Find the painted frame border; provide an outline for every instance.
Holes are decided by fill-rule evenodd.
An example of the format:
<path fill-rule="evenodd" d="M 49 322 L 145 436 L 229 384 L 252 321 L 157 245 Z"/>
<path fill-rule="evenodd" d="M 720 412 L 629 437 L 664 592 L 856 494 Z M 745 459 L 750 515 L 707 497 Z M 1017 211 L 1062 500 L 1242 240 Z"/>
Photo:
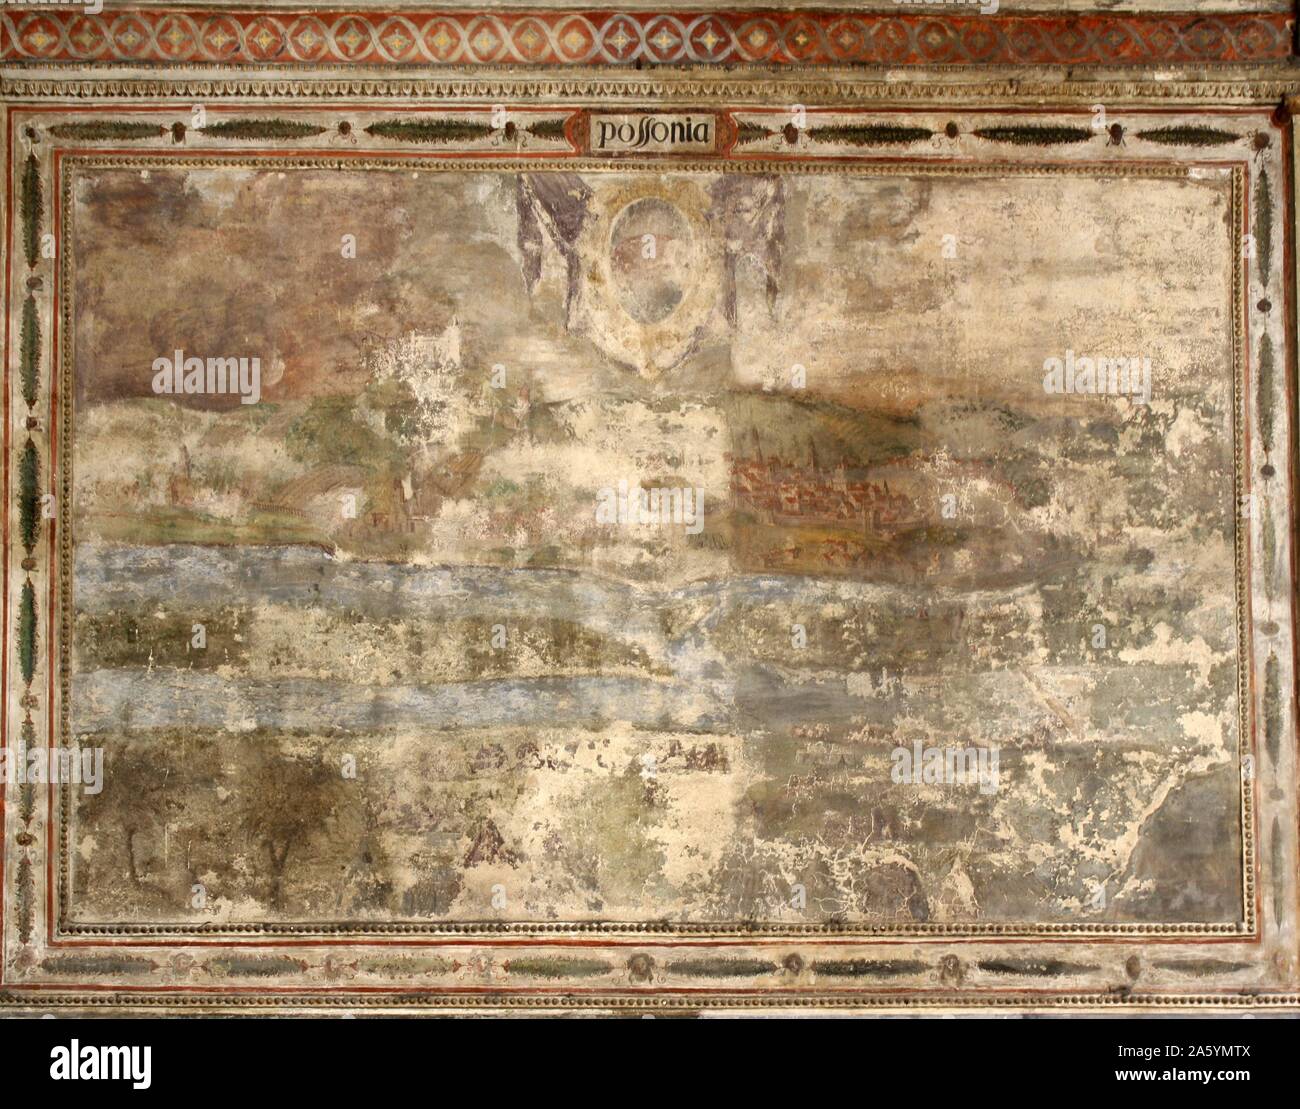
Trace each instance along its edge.
<path fill-rule="evenodd" d="M 436 951 L 463 966 L 458 985 L 413 973 L 382 987 L 328 955 L 318 963 L 319 938 L 218 937 L 191 940 L 168 961 L 149 940 L 87 936 L 39 951 L 20 946 L 13 894 L 22 874 L 0 874 L 3 909 L 0 1008 L 18 1012 L 139 1013 L 336 1013 L 343 1009 L 406 1013 L 595 1013 L 787 1010 L 1002 1012 L 1300 1011 L 1300 952 L 1297 948 L 1296 816 L 1293 799 L 1278 812 L 1264 799 L 1257 862 L 1264 870 L 1255 892 L 1260 925 L 1255 937 L 1064 937 L 1026 946 L 1013 937 L 793 937 L 789 939 L 625 936 L 376 938 L 363 947 L 415 969 L 423 951 Z M 636 106 L 745 104 L 735 114 L 762 115 L 763 104 L 802 102 L 812 111 L 855 114 L 971 110 L 1009 117 L 1086 115 L 1096 101 L 1137 114 L 1239 119 L 1281 139 L 1280 160 L 1268 155 L 1281 248 L 1280 275 L 1247 318 L 1284 323 L 1276 373 L 1286 402 L 1264 484 L 1286 482 L 1284 557 L 1271 593 L 1252 575 L 1252 598 L 1288 609 L 1284 642 L 1266 652 L 1276 680 L 1252 672 L 1250 697 L 1265 736 L 1280 737 L 1287 783 L 1296 777 L 1296 363 L 1295 144 L 1291 113 L 1300 107 L 1300 84 L 1287 61 L 1153 66 L 1139 59 L 1124 66 L 1072 71 L 1053 66 L 919 65 L 901 80 L 869 67 L 814 68 L 785 62 L 764 70 L 589 67 L 576 65 L 531 69 L 485 65 L 398 70 L 390 66 L 222 66 L 16 63 L 0 81 L 0 116 L 11 134 L 15 117 L 95 119 L 106 113 L 169 112 L 182 119 L 197 97 L 237 114 L 346 108 L 351 112 L 461 111 L 522 97 L 558 116 L 577 106 L 617 103 Z M 246 968 L 219 981 L 202 977 L 211 962 L 181 970 L 211 950 L 230 962 L 281 959 L 286 971 L 270 980 Z M 4 633 L 17 632 L 18 599 L 5 543 Z M 6 503 L 12 512 L 16 456 L 10 428 L 6 418 Z M 20 661 L 6 649 L 0 668 L 16 709 L 24 698 L 13 685 Z M 181 983 L 153 986 L 125 966 L 134 959 Z M 0 821 L 0 864 L 24 832 Z M 579 969 L 594 954 L 609 963 L 596 979 Z M 524 974 L 522 964 L 549 961 L 556 972 Z M 1252 342 L 1246 363 L 1254 383 L 1260 370 Z M 2 200 L 5 227 L 14 226 L 14 208 Z M 358 943 L 344 939 L 336 953 L 349 957 Z M 1242 218 L 1258 222 L 1260 205 L 1248 206 Z M 6 303 L 16 307 L 19 281 L 7 291 Z M 36 892 L 45 883 L 28 869 Z"/>

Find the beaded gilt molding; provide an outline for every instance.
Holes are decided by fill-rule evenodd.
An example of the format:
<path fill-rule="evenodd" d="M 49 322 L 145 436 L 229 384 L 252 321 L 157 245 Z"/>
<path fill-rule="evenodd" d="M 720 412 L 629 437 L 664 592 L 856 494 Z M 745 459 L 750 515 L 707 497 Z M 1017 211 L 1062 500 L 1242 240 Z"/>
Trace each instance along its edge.
<path fill-rule="evenodd" d="M 0 1004 L 26 1011 L 901 1009 L 1273 1009 L 1299 1006 L 1294 595 L 1295 255 L 1289 16 L 1218 15 L 1153 46 L 1142 17 L 995 19 L 944 17 L 965 50 L 984 23 L 992 61 L 1037 62 L 1068 49 L 1129 68 L 1088 76 L 946 68 L 908 17 L 763 14 L 778 42 L 763 59 L 745 53 L 752 21 L 725 14 L 321 13 L 322 54 L 258 56 L 259 30 L 305 27 L 294 14 L 155 10 L 0 14 L 5 103 L 6 471 L 3 728 L 10 769 L 53 747 L 45 774 L 4 784 Z M 901 86 L 866 68 L 838 81 L 808 62 L 874 62 L 889 23 L 907 26 L 918 78 Z M 623 72 L 665 26 L 681 31 L 676 71 Z M 640 29 L 627 57 L 601 54 L 624 24 Z M 426 57 L 435 27 L 458 29 L 455 52 Z M 707 74 L 710 64 L 767 60 L 776 70 Z M 835 55 L 835 33 L 853 26 L 858 54 Z M 413 31 L 409 56 L 381 38 Z"/>

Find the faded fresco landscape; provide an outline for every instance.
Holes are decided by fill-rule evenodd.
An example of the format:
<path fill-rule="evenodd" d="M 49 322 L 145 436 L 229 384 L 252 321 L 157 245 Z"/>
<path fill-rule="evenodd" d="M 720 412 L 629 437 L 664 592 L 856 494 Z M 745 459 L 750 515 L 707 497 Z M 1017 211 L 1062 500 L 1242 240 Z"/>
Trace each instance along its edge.
<path fill-rule="evenodd" d="M 1081 922 L 1231 922 L 1242 916 L 1234 550 L 1230 184 L 1226 171 L 1186 177 L 868 175 L 219 169 L 81 170 L 73 194 L 75 293 L 71 735 L 106 749 L 104 792 L 77 798 L 71 837 L 71 921 L 208 921 Z M 175 353 L 260 360 L 260 397 L 157 392 L 154 362 Z M 1068 356 L 1149 359 L 1151 398 L 1045 391 L 1044 363 Z M 996 782 L 897 781 L 898 750 L 996 751 Z M 660 517 L 622 520 L 625 492 L 641 488 Z"/>

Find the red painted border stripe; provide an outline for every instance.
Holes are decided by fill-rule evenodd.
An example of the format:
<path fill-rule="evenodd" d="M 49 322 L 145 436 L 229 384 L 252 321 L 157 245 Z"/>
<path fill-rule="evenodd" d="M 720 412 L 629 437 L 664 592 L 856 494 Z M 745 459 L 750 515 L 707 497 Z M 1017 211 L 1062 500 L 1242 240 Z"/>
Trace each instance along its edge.
<path fill-rule="evenodd" d="M 1293 17 L 1291 13 L 980 15 L 974 6 L 960 13 L 924 10 L 918 0 L 891 13 L 736 11 L 710 12 L 621 12 L 616 10 L 361 12 L 218 11 L 186 9 L 113 10 L 90 16 L 77 9 L 46 11 L 0 10 L 0 60 L 11 64 L 114 63 L 137 65 L 271 64 L 278 66 L 409 66 L 732 65 L 749 63 L 787 65 L 1088 64 L 1215 63 L 1284 61 L 1293 55 Z"/>

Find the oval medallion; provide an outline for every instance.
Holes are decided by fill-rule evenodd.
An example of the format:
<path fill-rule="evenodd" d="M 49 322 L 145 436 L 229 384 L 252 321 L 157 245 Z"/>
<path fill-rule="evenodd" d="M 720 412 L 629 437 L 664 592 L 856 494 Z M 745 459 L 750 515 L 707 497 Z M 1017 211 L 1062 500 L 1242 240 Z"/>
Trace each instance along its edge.
<path fill-rule="evenodd" d="M 686 217 L 672 203 L 657 197 L 646 197 L 629 203 L 614 221 L 610 244 L 612 273 L 619 303 L 633 319 L 642 324 L 656 324 L 668 318 L 682 302 L 689 281 L 692 232 Z"/>

